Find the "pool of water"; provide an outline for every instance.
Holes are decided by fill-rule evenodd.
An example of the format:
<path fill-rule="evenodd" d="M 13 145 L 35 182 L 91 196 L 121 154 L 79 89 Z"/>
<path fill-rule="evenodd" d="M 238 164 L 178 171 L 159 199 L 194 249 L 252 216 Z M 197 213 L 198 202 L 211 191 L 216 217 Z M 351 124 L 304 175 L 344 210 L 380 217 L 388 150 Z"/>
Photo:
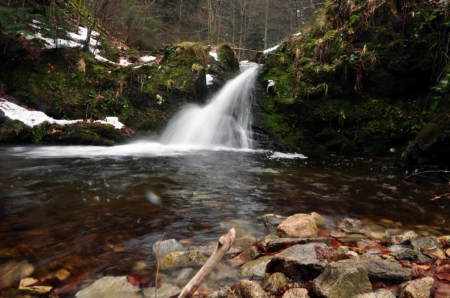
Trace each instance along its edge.
<path fill-rule="evenodd" d="M 430 173 L 401 180 L 414 172 L 434 169 L 398 165 L 391 160 L 327 155 L 317 156 L 286 155 L 260 150 L 232 150 L 170 147 L 147 142 L 113 147 L 69 146 L 65 147 L 17 146 L 0 147 L 0 263 L 13 259 L 19 260 L 26 259 L 36 267 L 36 277 L 65 267 L 86 270 L 91 276 L 129 274 L 138 271 L 135 264 L 144 261 L 150 268 L 155 261 L 151 246 L 164 235 L 165 239 L 175 238 L 187 246 L 209 244 L 233 227 L 237 230 L 236 245 L 245 245 L 251 237 L 258 239 L 267 233 L 266 227 L 256 217 L 269 213 L 287 216 L 297 213 L 318 212 L 326 218 L 329 230 L 345 216 L 376 223 L 392 223 L 394 227 L 409 228 L 432 234 L 450 234 L 447 199 L 429 200 L 436 194 L 449 191 L 449 174 Z"/>

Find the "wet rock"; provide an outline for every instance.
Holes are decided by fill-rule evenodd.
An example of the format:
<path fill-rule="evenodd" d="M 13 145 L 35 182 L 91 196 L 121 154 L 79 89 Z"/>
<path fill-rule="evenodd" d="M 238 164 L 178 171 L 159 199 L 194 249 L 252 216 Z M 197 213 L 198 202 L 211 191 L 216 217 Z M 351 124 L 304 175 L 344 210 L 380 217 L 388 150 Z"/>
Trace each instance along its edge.
<path fill-rule="evenodd" d="M 308 243 L 310 244 L 298 245 L 293 246 L 274 256 L 268 267 L 269 272 L 282 272 L 289 278 L 296 280 L 300 280 L 307 281 L 316 277 L 323 271 L 328 262 L 325 260 L 319 260 L 317 256 L 316 250 L 326 250 L 327 245 L 322 243 Z"/>
<path fill-rule="evenodd" d="M 399 298 L 429 298 L 434 281 L 435 280 L 431 277 L 426 277 L 422 278 L 403 283 L 400 286 Z"/>
<path fill-rule="evenodd" d="M 130 283 L 128 281 L 126 276 L 114 277 L 108 276 L 100 279 L 96 281 L 80 291 L 75 294 L 76 298 L 89 298 L 93 297 L 100 298 L 117 297 L 138 298 L 142 298 L 139 286 L 134 286 Z"/>
<path fill-rule="evenodd" d="M 326 222 L 325 218 L 318 213 L 317 212 L 313 212 L 309 214 L 314 218 L 314 219 L 316 223 L 317 228 L 324 228 L 326 226 Z"/>
<path fill-rule="evenodd" d="M 172 252 L 166 255 L 160 262 L 160 270 L 167 270 L 185 267 L 198 266 L 202 265 L 207 259 L 198 251 L 192 250 L 194 251 L 183 251 L 185 252 L 178 251 Z"/>
<path fill-rule="evenodd" d="M 159 241 L 154 244 L 152 248 L 155 255 L 158 254 L 160 258 L 164 258 L 165 256 L 171 252 L 178 251 L 184 251 L 185 249 L 181 243 L 174 239 L 167 239 L 169 240 L 164 240 L 160 242 Z"/>
<path fill-rule="evenodd" d="M 277 235 L 273 234 L 269 234 L 265 236 L 264 237 L 259 243 L 264 246 L 267 247 L 271 241 L 274 241 L 278 239 L 283 239 L 281 238 Z"/>
<path fill-rule="evenodd" d="M 425 262 L 429 260 L 430 258 L 422 253 L 422 250 L 430 248 L 435 247 L 439 249 L 443 249 L 440 243 L 437 238 L 432 236 L 429 236 L 427 237 L 416 238 L 411 240 L 411 244 L 414 250 L 418 252 L 418 256 L 417 259 L 421 262 Z"/>
<path fill-rule="evenodd" d="M 260 286 L 256 283 L 252 281 L 244 280 L 242 280 L 237 284 L 236 289 L 236 293 L 239 297 L 246 298 L 267 298 L 268 296 Z"/>
<path fill-rule="evenodd" d="M 385 289 L 380 289 L 378 290 L 370 293 L 360 294 L 353 297 L 354 298 L 395 298 L 395 296 L 389 290 Z"/>
<path fill-rule="evenodd" d="M 388 244 L 391 245 L 398 245 L 408 243 L 413 239 L 418 238 L 418 235 L 413 231 L 407 231 L 403 233 L 403 234 L 391 236 L 386 238 Z"/>
<path fill-rule="evenodd" d="M 253 276 L 264 277 L 266 270 L 267 265 L 271 260 L 274 257 L 270 256 L 264 256 L 266 257 L 261 257 L 255 260 L 246 263 L 239 268 L 239 274 L 242 276 Z"/>
<path fill-rule="evenodd" d="M 359 294 L 370 292 L 372 288 L 366 269 L 359 263 L 353 260 L 344 260 L 328 264 L 322 274 L 313 280 L 312 288 L 315 294 L 321 297 L 331 298 L 352 297 Z"/>
<path fill-rule="evenodd" d="M 178 286 L 182 286 L 186 285 L 195 274 L 195 270 L 192 268 L 184 268 L 175 273 L 176 274 L 176 278 L 173 281 L 174 284 Z"/>
<path fill-rule="evenodd" d="M 267 292 L 274 295 L 278 292 L 282 290 L 289 282 L 285 275 L 284 274 L 280 272 L 276 272 L 276 273 L 269 275 L 265 277 L 261 284 L 261 287 Z"/>
<path fill-rule="evenodd" d="M 282 298 L 310 298 L 310 296 L 308 294 L 308 290 L 304 288 L 290 288 L 283 294 Z"/>
<path fill-rule="evenodd" d="M 406 249 L 395 250 L 397 251 L 393 251 L 389 254 L 392 256 L 396 259 L 399 260 L 411 260 L 415 259 L 418 255 L 419 253 L 416 251 L 412 249 L 404 248 Z"/>
<path fill-rule="evenodd" d="M 156 295 L 155 294 L 155 288 L 153 287 L 144 289 L 143 292 L 143 296 L 146 298 L 153 298 L 156 296 L 156 298 L 169 298 L 173 296 L 177 295 L 181 292 L 180 288 L 172 284 L 166 283 L 162 283 L 160 287 L 156 289 Z"/>
<path fill-rule="evenodd" d="M 341 236 L 336 236 L 335 238 L 340 242 L 346 244 L 356 244 L 357 242 L 367 238 L 365 235 L 361 234 L 347 234 L 349 235 Z"/>
<path fill-rule="evenodd" d="M 329 239 L 325 237 L 315 237 L 313 238 L 281 238 L 275 239 L 271 241 L 267 244 L 267 250 L 273 252 L 278 251 L 298 244 L 317 243 L 324 243 L 328 245 L 329 243 Z"/>
<path fill-rule="evenodd" d="M 197 246 L 188 249 L 189 251 L 192 250 L 196 250 L 200 252 L 205 256 L 211 256 L 217 246 L 217 244 L 214 245 L 198 246 Z M 239 249 L 235 247 L 231 247 L 226 253 L 227 254 L 235 254 L 240 252 L 240 249 Z"/>
<path fill-rule="evenodd" d="M 317 226 L 314 217 L 308 214 L 297 214 L 289 217 L 277 226 L 277 232 L 280 237 L 291 238 L 302 238 L 315 237 L 317 234 Z"/>
<path fill-rule="evenodd" d="M 394 261 L 384 260 L 377 256 L 370 255 L 368 254 L 364 254 L 361 259 L 360 264 L 362 266 L 365 268 L 369 277 L 378 279 L 400 281 L 411 280 L 412 276 L 412 271 L 408 268 L 403 268 L 398 262 Z"/>
<path fill-rule="evenodd" d="M 29 276 L 33 273 L 35 269 L 33 265 L 32 265 L 26 261 L 16 262 L 18 261 L 10 261 L 6 263 L 1 265 L 0 266 L 0 289 L 7 288 L 12 286 L 16 286 L 19 282 L 22 279 Z"/>
<path fill-rule="evenodd" d="M 52 290 L 52 287 L 50 286 L 34 285 L 39 282 L 39 280 L 32 278 L 25 278 L 20 281 L 19 288 L 17 289 L 33 293 L 34 294 L 38 294 L 40 295 L 48 293 Z"/>
<path fill-rule="evenodd" d="M 237 256 L 228 262 L 233 266 L 237 266 L 243 264 L 256 258 L 261 255 L 257 247 L 253 246 L 250 246 Z"/>

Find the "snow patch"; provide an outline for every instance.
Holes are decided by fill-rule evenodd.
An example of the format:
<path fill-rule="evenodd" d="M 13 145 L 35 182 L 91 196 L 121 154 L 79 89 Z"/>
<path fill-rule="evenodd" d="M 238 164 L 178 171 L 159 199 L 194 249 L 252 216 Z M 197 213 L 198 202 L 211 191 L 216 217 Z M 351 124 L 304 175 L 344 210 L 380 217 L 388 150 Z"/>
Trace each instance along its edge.
<path fill-rule="evenodd" d="M 39 111 L 30 111 L 4 99 L 0 97 L 0 110 L 2 110 L 6 116 L 13 120 L 17 120 L 22 122 L 26 125 L 32 127 L 39 125 L 46 121 L 50 123 L 58 124 L 63 125 L 71 124 L 83 122 L 83 119 L 71 120 L 57 120 L 48 116 L 44 113 Z M 105 124 L 109 124 L 113 125 L 116 129 L 120 129 L 125 125 L 118 121 L 118 117 L 106 117 L 106 121 L 100 120 L 93 121 L 95 122 Z"/>
<path fill-rule="evenodd" d="M 219 58 L 217 52 L 211 51 L 210 50 L 209 55 L 212 57 L 217 61 L 219 61 Z"/>
<path fill-rule="evenodd" d="M 266 90 L 266 92 L 268 92 L 270 87 L 273 87 L 275 85 L 275 81 L 273 80 L 268 80 L 268 84 Z"/>
<path fill-rule="evenodd" d="M 273 47 L 265 50 L 264 49 L 263 53 L 266 54 L 276 51 L 278 49 L 279 45 L 277 45 Z"/>
<path fill-rule="evenodd" d="M 156 60 L 156 57 L 154 56 L 144 56 L 140 57 L 140 60 L 144 62 L 148 62 Z"/>

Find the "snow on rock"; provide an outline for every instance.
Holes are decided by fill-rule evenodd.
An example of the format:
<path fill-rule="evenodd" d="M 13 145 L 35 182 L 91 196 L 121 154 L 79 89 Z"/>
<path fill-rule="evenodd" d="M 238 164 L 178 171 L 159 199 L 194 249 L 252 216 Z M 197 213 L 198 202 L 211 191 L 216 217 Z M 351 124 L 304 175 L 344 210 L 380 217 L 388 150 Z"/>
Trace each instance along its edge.
<path fill-rule="evenodd" d="M 71 124 L 83 122 L 83 119 L 73 120 L 57 120 L 48 116 L 44 113 L 39 111 L 30 111 L 4 99 L 0 97 L 0 110 L 2 110 L 6 116 L 13 120 L 18 120 L 22 122 L 26 125 L 32 127 L 39 125 L 46 121 L 50 123 L 58 124 L 63 125 Z M 108 124 L 113 125 L 116 129 L 120 129 L 125 125 L 118 121 L 118 117 L 106 117 L 106 121 L 99 120 L 93 121 L 97 123 Z"/>
<path fill-rule="evenodd" d="M 219 61 L 219 58 L 217 52 L 213 51 L 211 51 L 210 50 L 209 55 L 215 59 L 217 61 Z"/>
<path fill-rule="evenodd" d="M 268 92 L 270 87 L 273 87 L 275 85 L 275 81 L 271 80 L 268 80 L 268 84 L 267 87 L 266 92 Z"/>
<path fill-rule="evenodd" d="M 214 80 L 214 77 L 210 74 L 206 74 L 206 84 L 208 85 L 212 85 Z"/>
<path fill-rule="evenodd" d="M 294 36 L 297 37 L 303 34 L 301 33 L 303 32 L 297 32 L 299 33 L 295 33 Z"/>
<path fill-rule="evenodd" d="M 154 56 L 144 56 L 140 57 L 140 60 L 143 62 L 148 62 L 156 60 L 156 57 Z"/>
<path fill-rule="evenodd" d="M 131 63 L 127 60 L 126 59 L 121 57 L 120 60 L 119 65 L 122 66 L 128 66 L 132 64 L 133 63 Z"/>

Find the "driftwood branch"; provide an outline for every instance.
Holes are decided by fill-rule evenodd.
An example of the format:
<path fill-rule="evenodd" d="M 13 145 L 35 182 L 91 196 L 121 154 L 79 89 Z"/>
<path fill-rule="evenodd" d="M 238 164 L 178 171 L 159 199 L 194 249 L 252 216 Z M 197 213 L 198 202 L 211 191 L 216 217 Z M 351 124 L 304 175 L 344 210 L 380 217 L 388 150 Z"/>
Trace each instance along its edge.
<path fill-rule="evenodd" d="M 205 264 L 202 267 L 183 289 L 177 298 L 182 298 L 191 297 L 195 291 L 206 279 L 212 272 L 224 255 L 230 248 L 235 238 L 235 231 L 233 228 L 225 235 L 220 237 L 217 246 L 212 254 Z"/>

